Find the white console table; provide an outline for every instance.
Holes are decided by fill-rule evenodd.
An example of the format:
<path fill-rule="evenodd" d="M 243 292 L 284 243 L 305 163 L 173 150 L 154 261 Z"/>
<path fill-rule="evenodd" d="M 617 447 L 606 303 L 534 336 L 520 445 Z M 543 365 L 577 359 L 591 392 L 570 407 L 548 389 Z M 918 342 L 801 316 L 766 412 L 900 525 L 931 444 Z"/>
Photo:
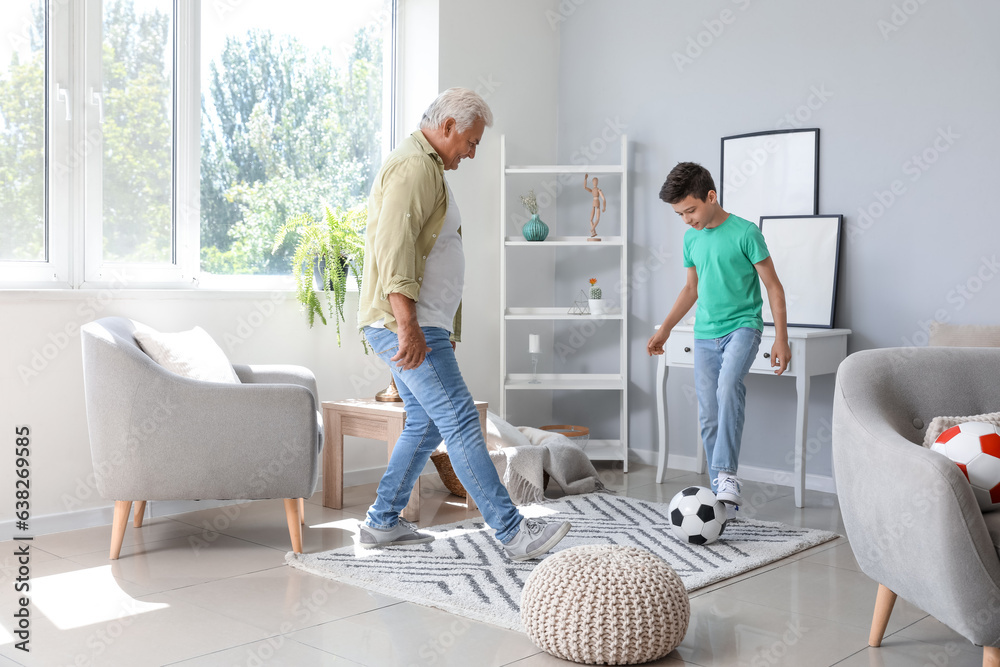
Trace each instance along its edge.
<path fill-rule="evenodd" d="M 835 372 L 846 356 L 847 336 L 852 332 L 847 329 L 836 329 L 789 327 L 788 332 L 791 360 L 782 377 L 795 377 L 797 400 L 794 450 L 794 499 L 796 507 L 802 507 L 805 476 L 805 449 L 808 418 L 808 400 L 811 377 Z M 658 428 L 659 432 L 657 482 L 662 483 L 669 449 L 668 440 L 668 415 L 665 394 L 668 367 L 694 368 L 694 325 L 675 325 L 665 346 L 664 354 L 659 357 L 657 379 Z M 770 363 L 770 353 L 776 332 L 773 327 L 765 327 L 763 333 L 757 356 L 750 369 L 751 374 L 775 375 Z M 698 425 L 698 473 L 704 472 L 705 455 Z"/>

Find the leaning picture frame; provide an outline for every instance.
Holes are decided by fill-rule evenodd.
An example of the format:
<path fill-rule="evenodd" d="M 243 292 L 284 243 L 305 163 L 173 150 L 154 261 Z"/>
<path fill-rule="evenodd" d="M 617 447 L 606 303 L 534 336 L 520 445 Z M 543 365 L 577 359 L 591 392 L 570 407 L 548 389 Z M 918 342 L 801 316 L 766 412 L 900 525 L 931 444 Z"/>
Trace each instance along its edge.
<path fill-rule="evenodd" d="M 720 203 L 726 211 L 755 223 L 759 222 L 761 216 L 814 215 L 818 213 L 819 155 L 819 128 L 766 131 L 722 137 L 719 195 Z"/>
<path fill-rule="evenodd" d="M 794 327 L 833 328 L 836 306 L 839 254 L 843 215 L 779 216 L 762 216 L 759 224 L 785 295 L 787 326 Z M 766 289 L 761 281 L 761 292 L 763 299 L 763 317 L 765 325 L 774 326 Z"/>

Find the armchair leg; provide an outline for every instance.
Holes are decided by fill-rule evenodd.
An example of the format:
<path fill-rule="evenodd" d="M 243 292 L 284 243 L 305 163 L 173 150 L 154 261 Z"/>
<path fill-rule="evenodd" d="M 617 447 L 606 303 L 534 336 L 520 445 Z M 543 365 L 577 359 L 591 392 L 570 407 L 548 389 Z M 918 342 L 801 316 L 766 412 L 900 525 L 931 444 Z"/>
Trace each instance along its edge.
<path fill-rule="evenodd" d="M 136 501 L 134 508 L 134 527 L 137 528 L 143 527 L 142 526 L 144 516 L 144 512 L 146 505 L 146 501 Z"/>
<path fill-rule="evenodd" d="M 293 552 L 302 554 L 301 523 L 299 515 L 299 504 L 297 499 L 284 499 L 284 503 Z"/>
<path fill-rule="evenodd" d="M 874 647 L 879 647 L 883 638 L 897 595 L 889 589 L 883 585 L 879 583 L 869 640 L 869 646 Z"/>
<path fill-rule="evenodd" d="M 1000 647 L 984 647 L 983 652 L 983 667 L 1000 667 Z"/>
<path fill-rule="evenodd" d="M 300 520 L 300 525 L 305 525 L 305 503 L 304 498 L 298 498 L 298 508 Z"/>
<path fill-rule="evenodd" d="M 125 531 L 132 505 L 132 501 L 115 501 L 112 535 L 109 558 L 112 560 L 118 559 L 122 545 Z"/>

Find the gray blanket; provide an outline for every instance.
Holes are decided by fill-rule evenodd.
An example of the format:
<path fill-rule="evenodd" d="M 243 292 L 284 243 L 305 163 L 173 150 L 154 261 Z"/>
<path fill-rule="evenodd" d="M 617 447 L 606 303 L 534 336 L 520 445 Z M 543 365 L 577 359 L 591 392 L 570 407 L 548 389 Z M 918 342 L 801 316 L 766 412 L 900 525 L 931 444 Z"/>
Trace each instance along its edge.
<path fill-rule="evenodd" d="M 495 414 L 488 412 L 487 441 L 491 458 L 503 483 L 515 504 L 520 505 L 544 502 L 543 473 L 548 473 L 551 479 L 568 495 L 573 495 L 606 490 L 596 470 L 583 450 L 562 434 L 526 427 L 514 427 Z"/>

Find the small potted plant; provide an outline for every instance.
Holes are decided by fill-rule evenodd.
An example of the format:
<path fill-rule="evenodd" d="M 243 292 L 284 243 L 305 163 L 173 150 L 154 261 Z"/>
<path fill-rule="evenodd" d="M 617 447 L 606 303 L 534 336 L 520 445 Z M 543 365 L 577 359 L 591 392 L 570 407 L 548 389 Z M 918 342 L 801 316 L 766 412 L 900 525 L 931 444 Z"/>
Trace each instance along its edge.
<path fill-rule="evenodd" d="M 593 315 L 601 315 L 605 313 L 602 297 L 602 289 L 596 285 L 598 279 L 592 278 L 588 280 L 590 281 L 589 297 L 588 301 L 590 313 Z"/>
<path fill-rule="evenodd" d="M 530 189 L 528 195 L 520 195 L 521 201 L 527 211 L 531 214 L 531 218 L 524 224 L 521 231 L 524 238 L 528 241 L 539 242 L 544 241 L 549 232 L 549 227 L 542 221 L 538 215 L 538 206 L 534 190 Z"/>
<path fill-rule="evenodd" d="M 309 326 L 313 326 L 316 316 L 326 325 L 327 319 L 323 306 L 334 321 L 337 333 L 337 343 L 341 344 L 340 326 L 344 319 L 343 307 L 346 299 L 348 274 L 352 274 L 360 291 L 364 257 L 364 231 L 367 224 L 367 204 L 363 203 L 348 210 L 325 208 L 325 215 L 319 220 L 305 213 L 291 218 L 277 232 L 272 249 L 273 253 L 281 246 L 287 234 L 294 233 L 298 235 L 292 262 L 297 299 L 305 308 Z M 362 337 L 362 344 L 367 348 Z"/>

